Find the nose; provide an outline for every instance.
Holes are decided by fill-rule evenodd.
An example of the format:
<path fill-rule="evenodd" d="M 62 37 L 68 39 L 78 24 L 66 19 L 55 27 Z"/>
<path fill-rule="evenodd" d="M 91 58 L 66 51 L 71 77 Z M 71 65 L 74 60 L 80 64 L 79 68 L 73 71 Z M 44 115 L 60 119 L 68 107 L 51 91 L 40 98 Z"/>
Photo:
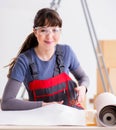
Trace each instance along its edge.
<path fill-rule="evenodd" d="M 47 35 L 48 35 L 52 34 L 53 36 L 53 33 L 52 30 L 47 30 Z"/>
<path fill-rule="evenodd" d="M 52 30 L 48 30 L 47 34 L 46 32 L 46 37 L 50 39 L 51 38 L 55 35 L 53 34 Z"/>

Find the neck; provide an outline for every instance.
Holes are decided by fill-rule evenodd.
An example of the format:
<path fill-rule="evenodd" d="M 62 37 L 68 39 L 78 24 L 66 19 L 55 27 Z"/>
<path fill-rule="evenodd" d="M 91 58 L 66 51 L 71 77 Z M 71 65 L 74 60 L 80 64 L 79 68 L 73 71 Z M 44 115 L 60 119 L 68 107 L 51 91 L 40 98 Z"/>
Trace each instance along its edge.
<path fill-rule="evenodd" d="M 46 61 L 50 60 L 54 53 L 55 49 L 56 48 L 50 49 L 44 49 L 37 47 L 36 46 L 35 51 L 37 55 L 41 60 Z"/>

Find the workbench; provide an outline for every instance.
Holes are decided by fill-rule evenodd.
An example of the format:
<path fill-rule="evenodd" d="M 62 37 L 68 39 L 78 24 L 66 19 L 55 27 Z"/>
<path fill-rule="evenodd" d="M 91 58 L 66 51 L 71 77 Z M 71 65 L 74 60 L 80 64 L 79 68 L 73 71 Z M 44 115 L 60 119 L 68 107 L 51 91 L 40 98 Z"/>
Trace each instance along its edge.
<path fill-rule="evenodd" d="M 0 126 L 0 130 L 116 130 L 116 127 L 102 127 L 90 126 L 86 127 L 72 126 Z"/>
<path fill-rule="evenodd" d="M 54 104 L 52 105 L 48 105 L 48 106 L 35 109 L 31 110 L 17 111 L 4 111 L 0 110 L 0 130 L 114 130 L 114 129 L 116 130 L 116 127 L 102 127 L 95 122 L 95 119 L 96 111 L 90 110 L 80 110 L 70 107 L 63 105 Z"/>

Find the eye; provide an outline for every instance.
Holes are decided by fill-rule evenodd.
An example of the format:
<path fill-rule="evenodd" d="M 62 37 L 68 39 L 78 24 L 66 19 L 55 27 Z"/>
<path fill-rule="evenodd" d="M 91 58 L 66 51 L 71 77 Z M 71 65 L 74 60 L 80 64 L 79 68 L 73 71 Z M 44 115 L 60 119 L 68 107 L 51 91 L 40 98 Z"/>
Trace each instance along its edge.
<path fill-rule="evenodd" d="M 59 32 L 59 29 L 52 29 L 52 32 L 56 33 Z"/>
<path fill-rule="evenodd" d="M 47 32 L 47 29 L 41 29 L 40 32 Z"/>

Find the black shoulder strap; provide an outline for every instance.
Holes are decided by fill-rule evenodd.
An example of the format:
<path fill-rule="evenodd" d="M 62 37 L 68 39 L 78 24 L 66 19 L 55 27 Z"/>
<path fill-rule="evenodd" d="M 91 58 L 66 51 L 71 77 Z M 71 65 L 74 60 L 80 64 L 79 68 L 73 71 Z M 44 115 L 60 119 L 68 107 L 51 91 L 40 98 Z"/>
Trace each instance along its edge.
<path fill-rule="evenodd" d="M 55 51 L 56 57 L 56 63 L 54 72 L 54 76 L 60 74 L 58 73 L 62 73 L 64 70 L 63 56 L 63 52 L 62 47 L 61 45 L 57 45 L 56 48 L 56 53 Z"/>
<path fill-rule="evenodd" d="M 55 51 L 56 57 L 56 62 L 54 70 L 54 76 L 60 74 L 58 73 L 62 73 L 64 70 L 63 55 L 62 46 L 58 45 L 56 47 L 56 53 Z M 32 58 L 32 57 L 28 51 L 26 53 L 25 51 L 25 56 L 26 56 L 29 62 L 29 66 L 31 74 L 33 79 L 38 79 L 38 72 L 37 67 Z"/>
<path fill-rule="evenodd" d="M 28 51 L 26 53 L 25 51 L 25 56 L 26 56 L 29 62 L 29 66 L 31 74 L 33 79 L 37 79 L 38 77 L 38 72 L 37 67 L 33 60 L 32 61 L 32 57 Z"/>

